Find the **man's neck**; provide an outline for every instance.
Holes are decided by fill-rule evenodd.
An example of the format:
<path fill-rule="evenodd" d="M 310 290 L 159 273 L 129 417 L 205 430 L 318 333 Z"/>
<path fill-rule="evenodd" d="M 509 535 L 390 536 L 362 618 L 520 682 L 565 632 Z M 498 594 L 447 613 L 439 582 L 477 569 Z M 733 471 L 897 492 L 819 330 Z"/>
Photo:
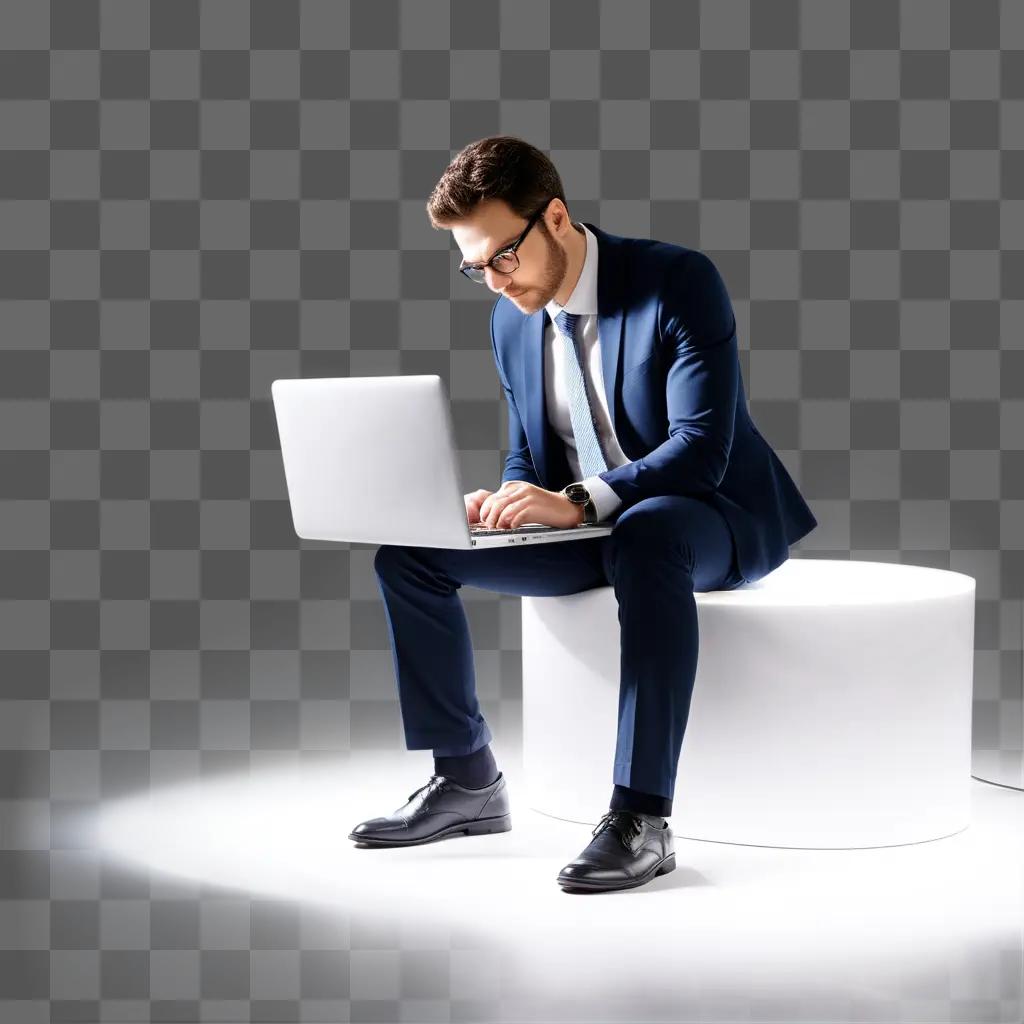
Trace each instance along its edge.
<path fill-rule="evenodd" d="M 575 224 L 566 241 L 567 262 L 567 268 L 561 287 L 554 297 L 559 306 L 564 306 L 577 284 L 582 271 L 586 255 L 587 240 L 583 229 L 576 229 Z"/>

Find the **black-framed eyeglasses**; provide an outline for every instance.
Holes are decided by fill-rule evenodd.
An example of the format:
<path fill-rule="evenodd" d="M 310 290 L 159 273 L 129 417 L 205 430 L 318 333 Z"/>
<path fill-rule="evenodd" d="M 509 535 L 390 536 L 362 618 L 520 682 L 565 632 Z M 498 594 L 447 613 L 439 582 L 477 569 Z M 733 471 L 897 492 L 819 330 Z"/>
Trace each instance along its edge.
<path fill-rule="evenodd" d="M 551 200 L 549 198 L 529 219 L 525 228 L 515 241 L 498 251 L 483 263 L 460 263 L 458 270 L 465 276 L 476 283 L 486 283 L 485 269 L 489 266 L 498 273 L 504 275 L 511 275 L 519 266 L 519 260 L 517 254 L 517 250 L 531 229 L 546 209 Z"/>

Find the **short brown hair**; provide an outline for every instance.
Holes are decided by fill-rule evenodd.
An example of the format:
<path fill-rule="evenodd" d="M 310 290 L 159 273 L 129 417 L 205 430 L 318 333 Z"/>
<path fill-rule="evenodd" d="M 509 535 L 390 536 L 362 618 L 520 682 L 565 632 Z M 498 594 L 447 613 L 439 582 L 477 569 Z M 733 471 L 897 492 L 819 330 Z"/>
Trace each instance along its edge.
<path fill-rule="evenodd" d="M 545 153 L 521 139 L 511 136 L 490 136 L 469 144 L 454 157 L 431 192 L 426 207 L 433 228 L 446 228 L 451 222 L 463 219 L 484 199 L 503 199 L 518 216 L 529 217 L 546 201 L 557 197 L 565 203 L 564 189 L 557 169 Z"/>

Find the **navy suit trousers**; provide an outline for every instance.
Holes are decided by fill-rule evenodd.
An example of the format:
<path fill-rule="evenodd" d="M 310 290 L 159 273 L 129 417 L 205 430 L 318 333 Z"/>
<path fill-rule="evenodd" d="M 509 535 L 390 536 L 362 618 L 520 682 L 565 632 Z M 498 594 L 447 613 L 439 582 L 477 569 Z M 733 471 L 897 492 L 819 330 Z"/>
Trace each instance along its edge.
<path fill-rule="evenodd" d="M 617 597 L 620 629 L 620 682 L 612 783 L 673 800 L 677 764 L 690 705 L 698 654 L 698 622 L 694 591 L 728 590 L 742 584 L 728 523 L 713 506 L 693 496 L 664 495 L 643 499 L 620 513 L 610 534 L 591 539 L 478 549 L 455 549 L 383 544 L 376 552 L 374 565 L 387 619 L 407 749 L 432 749 L 435 756 L 468 755 L 493 739 L 477 700 L 471 635 L 458 590 L 463 584 L 500 593 L 535 596 L 567 595 L 611 584 Z"/>

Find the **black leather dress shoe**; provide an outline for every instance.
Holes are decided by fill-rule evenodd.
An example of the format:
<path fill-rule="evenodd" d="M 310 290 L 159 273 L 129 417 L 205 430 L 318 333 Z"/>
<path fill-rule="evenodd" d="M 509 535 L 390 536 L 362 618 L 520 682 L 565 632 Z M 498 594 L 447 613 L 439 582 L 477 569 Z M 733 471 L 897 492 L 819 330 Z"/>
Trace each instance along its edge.
<path fill-rule="evenodd" d="M 595 837 L 579 856 L 562 869 L 557 879 L 564 891 L 610 891 L 640 886 L 657 876 L 675 870 L 674 838 L 669 826 L 663 819 L 624 810 L 610 810 L 602 818 L 592 833 Z"/>
<path fill-rule="evenodd" d="M 461 786 L 446 776 L 434 774 L 427 783 L 409 796 L 406 803 L 389 816 L 370 819 L 356 826 L 348 837 L 360 844 L 377 847 L 416 845 L 461 834 L 468 835 L 502 832 L 511 830 L 511 822 L 506 781 L 501 772 L 490 786 L 480 789 L 470 789 Z"/>

